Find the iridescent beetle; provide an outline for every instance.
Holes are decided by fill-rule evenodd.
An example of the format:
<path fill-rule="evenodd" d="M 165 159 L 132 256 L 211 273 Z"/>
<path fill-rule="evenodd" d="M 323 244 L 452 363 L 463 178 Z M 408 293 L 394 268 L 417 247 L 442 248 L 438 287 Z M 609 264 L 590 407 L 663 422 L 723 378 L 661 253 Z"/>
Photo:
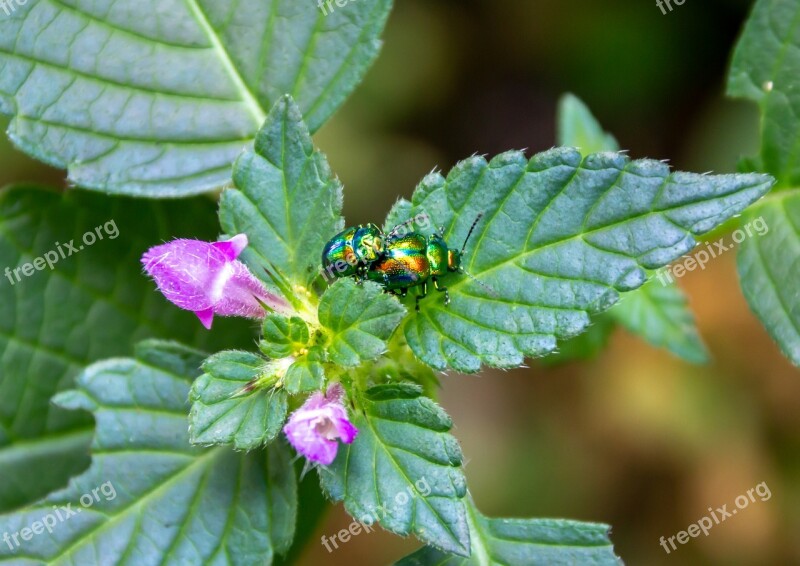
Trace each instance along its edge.
<path fill-rule="evenodd" d="M 382 284 L 385 290 L 405 297 L 409 288 L 422 285 L 422 293 L 416 297 L 416 312 L 420 310 L 419 301 L 427 295 L 429 278 L 433 283 L 434 288 L 445 295 L 445 306 L 451 302 L 447 287 L 439 287 L 439 279 L 451 272 L 465 273 L 462 267 L 462 258 L 468 241 L 481 218 L 481 213 L 473 223 L 460 251 L 450 249 L 441 234 L 435 233 L 427 237 L 415 232 L 399 237 L 386 236 L 385 249 L 381 257 L 371 263 L 367 272 L 367 279 Z M 397 232 L 397 227 L 391 233 Z"/>
<path fill-rule="evenodd" d="M 364 280 L 370 265 L 383 254 L 385 236 L 378 226 L 371 224 L 354 226 L 346 229 L 332 238 L 325 246 L 322 255 L 322 266 L 327 278 L 339 278 L 355 276 L 360 280 Z"/>

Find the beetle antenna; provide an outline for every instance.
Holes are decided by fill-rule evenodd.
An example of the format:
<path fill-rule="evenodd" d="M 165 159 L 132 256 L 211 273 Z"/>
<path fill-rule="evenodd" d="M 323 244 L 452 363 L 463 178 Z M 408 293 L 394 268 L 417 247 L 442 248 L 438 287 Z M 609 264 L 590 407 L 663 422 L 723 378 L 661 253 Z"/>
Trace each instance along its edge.
<path fill-rule="evenodd" d="M 484 214 L 482 211 L 477 217 L 473 223 L 470 229 L 462 247 L 460 254 L 463 255 L 467 244 L 474 230 L 479 222 L 482 218 Z"/>
<path fill-rule="evenodd" d="M 475 277 L 469 273 L 461 269 L 461 272 L 483 288 L 494 298 L 499 298 L 499 295 L 493 288 L 482 282 Z"/>
<path fill-rule="evenodd" d="M 386 240 L 389 241 L 395 238 L 401 231 L 405 232 L 405 227 L 411 225 L 416 221 L 416 217 L 414 217 L 395 226 L 386 236 Z"/>

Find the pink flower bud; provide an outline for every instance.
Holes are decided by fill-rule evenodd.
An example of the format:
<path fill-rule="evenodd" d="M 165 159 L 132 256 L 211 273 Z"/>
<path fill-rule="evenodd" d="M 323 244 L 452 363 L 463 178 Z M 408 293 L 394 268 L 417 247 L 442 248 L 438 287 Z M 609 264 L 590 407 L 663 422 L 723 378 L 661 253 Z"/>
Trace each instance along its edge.
<path fill-rule="evenodd" d="M 337 383 L 331 385 L 325 395 L 320 392 L 313 394 L 303 405 L 291 415 L 283 430 L 289 441 L 298 452 L 310 460 L 325 465 L 331 465 L 337 454 L 340 440 L 346 444 L 352 443 L 358 434 L 357 428 L 348 420 L 346 409 L 342 402 L 344 394 L 342 386 Z"/>
<path fill-rule="evenodd" d="M 229 240 L 210 243 L 197 240 L 179 239 L 149 249 L 141 258 L 145 270 L 154 280 L 158 288 L 166 298 L 180 308 L 194 312 L 206 328 L 211 328 L 214 315 L 263 318 L 266 314 L 259 301 L 276 310 L 286 311 L 289 304 L 282 298 L 267 291 L 263 283 L 253 276 L 245 265 L 236 259 L 248 243 L 246 234 L 240 234 Z"/>

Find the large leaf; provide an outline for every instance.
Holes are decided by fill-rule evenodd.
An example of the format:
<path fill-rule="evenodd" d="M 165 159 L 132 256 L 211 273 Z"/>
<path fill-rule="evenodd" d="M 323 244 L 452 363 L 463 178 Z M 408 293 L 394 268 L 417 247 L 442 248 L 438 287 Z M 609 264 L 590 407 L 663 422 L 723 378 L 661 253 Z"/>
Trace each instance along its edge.
<path fill-rule="evenodd" d="M 742 288 L 748 302 L 784 353 L 795 365 L 800 366 L 800 191 L 795 190 L 772 196 L 750 210 L 743 216 L 743 225 L 750 225 L 761 217 L 769 232 L 744 239 L 738 255 L 738 269 Z"/>
<path fill-rule="evenodd" d="M 389 531 L 405 536 L 412 533 L 423 541 L 459 555 L 469 555 L 470 545 L 465 505 L 462 499 L 466 493 L 466 482 L 461 468 L 462 454 L 457 441 L 448 433 L 453 423 L 440 407 L 421 395 L 421 390 L 414 385 L 379 385 L 366 391 L 353 414 L 353 422 L 360 432 L 352 445 L 340 447 L 338 456 L 331 466 L 319 469 L 323 490 L 335 501 L 344 501 L 345 507 L 352 516 L 366 523 L 378 522 Z"/>
<path fill-rule="evenodd" d="M 201 445 L 232 444 L 238 450 L 251 450 L 272 442 L 280 432 L 288 412 L 287 392 L 281 389 L 275 389 L 247 391 L 247 384 L 264 376 L 265 367 L 269 367 L 265 359 L 249 352 L 225 351 L 212 356 L 203 363 L 203 374 L 193 383 L 190 396 L 192 404 L 189 420 L 191 443 Z"/>
<path fill-rule="evenodd" d="M 800 180 L 800 92 L 797 87 L 797 78 L 800 73 L 800 4 L 795 0 L 758 0 L 745 28 L 743 35 L 736 48 L 728 82 L 728 94 L 735 97 L 743 97 L 757 102 L 761 108 L 762 118 L 762 140 L 760 169 L 777 177 L 779 186 L 788 187 L 796 186 Z"/>
<path fill-rule="evenodd" d="M 78 389 L 60 394 L 56 401 L 65 408 L 91 410 L 98 424 L 92 447 L 93 465 L 82 475 L 70 481 L 69 487 L 22 511 L 0 517 L 0 532 L 19 533 L 38 522 L 55 523 L 50 534 L 46 529 L 27 542 L 19 537 L 20 546 L 11 550 L 8 544 L 0 545 L 0 564 L 80 564 L 84 566 L 114 564 L 269 564 L 275 552 L 285 552 L 292 542 L 297 501 L 296 480 L 287 447 L 277 444 L 264 451 L 239 454 L 225 448 L 202 450 L 190 446 L 187 430 L 187 398 L 191 379 L 195 376 L 203 355 L 172 344 L 144 343 L 134 359 L 113 359 L 90 366 L 78 379 Z M 53 521 L 54 505 L 62 508 L 70 505 L 76 515 Z"/>
<path fill-rule="evenodd" d="M 499 367 L 520 366 L 526 356 L 541 356 L 555 349 L 557 340 L 575 335 L 586 329 L 590 314 L 601 312 L 616 303 L 621 292 L 634 290 L 646 281 L 646 270 L 661 267 L 693 249 L 695 237 L 740 212 L 767 192 L 774 181 L 766 175 L 750 174 L 710 176 L 670 171 L 664 163 L 651 160 L 632 161 L 622 154 L 602 153 L 583 157 L 572 148 L 558 148 L 536 155 L 529 162 L 521 152 L 514 151 L 499 155 L 490 162 L 476 156 L 457 165 L 446 178 L 435 172 L 425 178 L 413 196 L 414 211 L 427 211 L 436 226 L 445 226 L 444 238 L 451 246 L 460 246 L 476 216 L 484 214 L 467 246 L 464 268 L 484 285 L 453 273 L 443 280 L 453 299 L 448 308 L 439 295 L 422 301 L 422 311 L 405 319 L 404 329 L 409 345 L 420 358 L 434 368 L 476 372 L 482 363 Z"/>
<path fill-rule="evenodd" d="M 115 2 L 38 0 L 12 3 L 13 12 L 0 18 L 0 112 L 14 116 L 8 134 L 21 149 L 44 161 L 69 170 L 69 179 L 77 185 L 109 192 L 158 197 L 186 195 L 219 187 L 230 179 L 230 164 L 252 140 L 271 106 L 286 92 L 294 96 L 314 131 L 343 103 L 378 53 L 380 35 L 391 7 L 391 0 L 360 0 L 324 13 L 315 2 L 290 0 L 124 0 Z"/>
<path fill-rule="evenodd" d="M 618 321 L 631 332 L 640 336 L 653 345 L 666 348 L 674 354 L 691 362 L 700 363 L 707 360 L 707 354 L 694 321 L 694 317 L 688 306 L 688 299 L 673 281 L 664 281 L 660 287 L 650 284 L 628 294 L 623 301 L 606 313 L 600 315 L 599 319 L 608 318 Z M 558 116 L 558 140 L 561 145 L 578 147 L 585 153 L 605 151 L 617 151 L 619 147 L 614 137 L 606 133 L 585 104 L 575 96 L 567 94 L 560 100 Z M 586 357 L 595 352 L 605 341 L 610 331 L 610 326 L 600 321 L 586 333 L 565 342 L 559 349 L 560 358 L 572 356 Z"/>
<path fill-rule="evenodd" d="M 293 284 L 308 287 L 319 274 L 321 253 L 325 243 L 344 226 L 340 214 L 342 203 L 342 186 L 331 172 L 324 155 L 315 151 L 299 109 L 289 97 L 284 97 L 276 104 L 255 141 L 255 151 L 246 152 L 234 165 L 234 181 L 237 189 L 227 190 L 222 194 L 220 208 L 220 224 L 229 234 L 248 233 L 250 244 L 241 257 L 258 274 L 263 274 L 263 267 L 272 266 Z"/>
<path fill-rule="evenodd" d="M 168 304 L 141 272 L 140 256 L 148 247 L 173 237 L 216 238 L 217 232 L 214 204 L 206 199 L 154 203 L 75 192 L 61 194 L 41 189 L 20 187 L 0 190 L 0 266 L 10 268 L 11 280 L 0 274 L 0 478 L 0 512 L 32 501 L 66 484 L 68 477 L 86 467 L 92 420 L 82 413 L 64 411 L 50 404 L 51 395 L 72 385 L 73 378 L 86 364 L 109 356 L 130 355 L 134 342 L 151 336 L 180 339 L 202 347 L 222 348 L 252 343 L 249 323 L 241 320 L 221 320 L 221 325 L 208 333 L 191 315 Z M 26 277 L 21 267 L 48 253 L 59 261 Z M 97 241 L 89 247 L 82 240 L 85 233 L 95 234 Z M 74 240 L 75 253 L 66 245 Z"/>
<path fill-rule="evenodd" d="M 472 556 L 468 558 L 446 554 L 433 547 L 425 547 L 398 562 L 396 566 L 486 566 L 491 565 L 564 566 L 582 564 L 617 566 L 623 564 L 615 554 L 609 536 L 609 525 L 562 520 L 540 519 L 491 519 L 483 516 L 470 500 L 467 505 L 473 550 Z"/>
<path fill-rule="evenodd" d="M 406 310 L 395 297 L 383 292 L 378 284 L 370 282 L 359 284 L 350 279 L 335 282 L 323 296 L 319 309 L 319 319 L 322 326 L 329 332 L 328 354 L 332 362 L 345 367 L 355 367 L 366 361 L 376 358 L 387 351 L 386 342 L 405 316 Z"/>

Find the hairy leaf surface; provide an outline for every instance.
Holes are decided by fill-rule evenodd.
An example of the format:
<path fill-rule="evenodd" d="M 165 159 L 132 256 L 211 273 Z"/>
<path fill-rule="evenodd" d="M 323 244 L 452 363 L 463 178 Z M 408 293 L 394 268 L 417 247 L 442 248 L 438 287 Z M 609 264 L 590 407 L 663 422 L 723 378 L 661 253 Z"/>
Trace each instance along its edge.
<path fill-rule="evenodd" d="M 288 92 L 297 100 L 312 131 L 320 127 L 356 86 L 376 56 L 392 0 L 358 0 L 325 15 L 316 2 L 288 0 L 69 0 L 33 0 L 13 3 L 13 12 L 0 18 L 0 112 L 13 117 L 8 134 L 21 150 L 50 164 L 69 169 L 69 179 L 77 185 L 106 192 L 153 197 L 183 196 L 216 189 L 229 181 L 232 161 L 253 139 L 271 106 Z"/>
<path fill-rule="evenodd" d="M 86 566 L 114 564 L 269 564 L 276 552 L 286 552 L 293 538 L 297 496 L 296 480 L 287 447 L 276 443 L 267 450 L 241 454 L 226 448 L 203 450 L 190 446 L 187 429 L 187 398 L 191 382 L 204 355 L 170 343 L 143 343 L 134 359 L 112 359 L 90 366 L 77 380 L 77 389 L 60 394 L 56 400 L 63 408 L 91 410 L 98 424 L 92 446 L 92 465 L 84 474 L 70 481 L 69 486 L 27 509 L 0 517 L 0 532 L 16 533 L 43 520 L 54 512 L 53 506 L 71 507 L 75 514 L 57 522 L 51 533 L 45 530 L 13 551 L 5 544 L 0 547 L 0 564 L 80 564 Z"/>
<path fill-rule="evenodd" d="M 360 432 L 353 444 L 341 446 L 337 458 L 331 466 L 319 469 L 322 487 L 331 499 L 344 502 L 346 509 L 352 516 L 366 524 L 378 522 L 387 530 L 404 536 L 412 533 L 425 542 L 447 551 L 469 556 L 470 546 L 466 512 L 462 499 L 466 493 L 466 482 L 461 468 L 462 454 L 457 441 L 449 433 L 453 423 L 438 405 L 422 396 L 419 388 L 406 384 L 376 386 L 367 390 L 353 415 L 353 422 Z"/>

